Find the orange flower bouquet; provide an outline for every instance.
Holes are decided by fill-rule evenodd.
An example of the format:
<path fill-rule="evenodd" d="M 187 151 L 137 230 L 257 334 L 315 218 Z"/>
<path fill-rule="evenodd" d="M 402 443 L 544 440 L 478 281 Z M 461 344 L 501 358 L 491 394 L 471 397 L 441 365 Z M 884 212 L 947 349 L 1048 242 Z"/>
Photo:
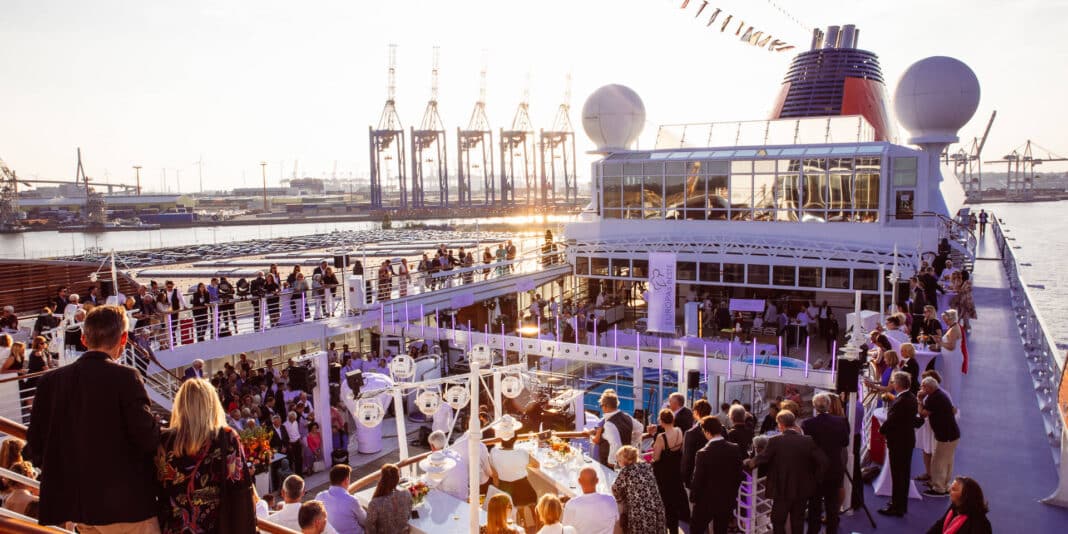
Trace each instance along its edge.
<path fill-rule="evenodd" d="M 273 454 L 270 444 L 271 433 L 267 428 L 260 426 L 246 429 L 239 432 L 239 436 L 247 458 L 255 473 L 262 473 L 268 470 Z"/>
<path fill-rule="evenodd" d="M 555 437 L 550 440 L 549 446 L 550 448 L 550 455 L 556 458 L 561 463 L 565 462 L 570 458 L 574 451 L 574 449 L 569 445 L 568 441 Z"/>
<path fill-rule="evenodd" d="M 409 485 L 407 489 L 412 499 L 413 506 L 417 506 L 421 505 L 430 490 L 426 483 L 420 480 Z"/>

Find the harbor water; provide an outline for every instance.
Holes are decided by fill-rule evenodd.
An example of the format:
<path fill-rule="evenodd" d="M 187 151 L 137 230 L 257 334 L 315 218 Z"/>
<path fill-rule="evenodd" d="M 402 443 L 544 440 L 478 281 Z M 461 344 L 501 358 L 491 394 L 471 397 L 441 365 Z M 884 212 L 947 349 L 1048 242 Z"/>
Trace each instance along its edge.
<path fill-rule="evenodd" d="M 1068 234 L 1064 214 L 1068 207 L 1068 201 L 1053 202 L 981 204 L 973 207 L 976 211 L 984 209 L 998 217 L 1009 231 L 1006 235 L 1015 238 L 1014 246 L 1021 247 L 1013 251 L 1022 265 L 1020 270 L 1038 309 L 1047 325 L 1052 330 L 1051 334 L 1061 351 L 1068 351 L 1068 270 L 1064 266 L 1064 261 L 1068 256 Z"/>

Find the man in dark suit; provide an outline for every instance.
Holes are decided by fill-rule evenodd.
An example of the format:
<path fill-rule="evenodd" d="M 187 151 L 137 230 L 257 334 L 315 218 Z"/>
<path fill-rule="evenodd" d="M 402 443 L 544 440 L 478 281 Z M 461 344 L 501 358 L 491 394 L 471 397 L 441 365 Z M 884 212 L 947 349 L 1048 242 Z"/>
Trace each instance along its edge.
<path fill-rule="evenodd" d="M 696 454 L 694 475 L 690 481 L 690 500 L 693 504 L 693 511 L 690 532 L 705 533 L 711 523 L 714 534 L 726 534 L 731 516 L 731 511 L 737 498 L 738 489 L 743 478 L 742 467 L 742 454 L 738 446 L 724 439 L 722 424 L 716 417 L 706 416 L 701 419 L 698 427 L 709 442 Z"/>
<path fill-rule="evenodd" d="M 183 376 L 183 381 L 194 378 L 201 379 L 203 378 L 203 371 L 204 361 L 201 359 L 196 359 L 189 368 L 186 369 Z"/>
<path fill-rule="evenodd" d="M 911 379 L 908 373 L 901 371 L 893 372 L 891 381 L 896 397 L 889 407 L 886 421 L 882 424 L 879 430 L 886 438 L 888 449 L 892 482 L 892 498 L 885 508 L 877 510 L 880 514 L 900 517 L 906 513 L 908 503 L 912 453 L 915 446 L 915 429 L 922 425 L 922 421 L 919 417 L 917 399 L 910 391 Z"/>
<path fill-rule="evenodd" d="M 919 394 L 920 382 L 920 371 L 919 366 L 914 357 L 916 350 L 914 345 L 910 343 L 903 343 L 899 350 L 899 355 L 901 359 L 900 365 L 902 371 L 906 372 L 910 375 L 911 383 L 910 392 L 914 395 Z"/>
<path fill-rule="evenodd" d="M 150 409 L 149 400 L 138 372 L 115 361 L 122 356 L 127 340 L 127 318 L 124 310 L 116 306 L 99 306 L 86 316 L 82 329 L 82 341 L 89 350 L 74 362 L 46 374 L 39 379 L 27 440 L 30 460 L 42 469 L 39 520 L 41 525 L 62 525 L 68 521 L 81 525 L 98 527 L 120 523 L 130 523 L 124 532 L 158 532 L 156 495 L 159 491 L 153 459 L 159 443 L 159 427 Z M 108 491 L 101 491 L 101 481 L 106 481 Z"/>
<path fill-rule="evenodd" d="M 673 392 L 668 399 L 668 408 L 672 411 L 675 418 L 675 426 L 683 431 L 684 433 L 693 428 L 695 422 L 692 411 L 685 406 L 686 396 L 680 392 Z M 659 425 L 649 425 L 647 432 L 651 434 L 658 435 L 663 432 L 663 428 Z"/>
<path fill-rule="evenodd" d="M 277 414 L 271 416 L 271 425 L 272 423 L 270 446 L 276 452 L 285 453 L 289 446 L 290 441 L 288 433 L 282 422 L 281 417 Z"/>
<path fill-rule="evenodd" d="M 804 525 L 804 505 L 813 494 L 826 469 L 827 458 L 811 437 L 802 435 L 796 425 L 796 416 L 788 410 L 781 410 L 776 417 L 777 426 L 781 434 L 770 439 L 767 448 L 753 459 L 748 461 L 750 468 L 766 465 L 768 474 L 767 493 L 774 501 L 771 513 L 774 534 L 785 534 L 787 520 L 790 524 L 790 533 L 802 533 Z"/>
<path fill-rule="evenodd" d="M 819 533 L 821 518 L 821 506 L 826 515 L 826 534 L 836 534 L 838 530 L 840 508 L 839 493 L 844 478 L 845 466 L 843 460 L 843 452 L 849 443 L 849 424 L 847 418 L 828 414 L 832 401 L 829 393 L 821 393 L 813 398 L 813 405 L 816 415 L 802 422 L 802 430 L 806 436 L 810 436 L 828 459 L 828 466 L 825 474 L 808 504 L 808 533 L 813 534 Z"/>
<path fill-rule="evenodd" d="M 731 429 L 726 434 L 726 439 L 739 447 L 743 459 L 748 458 L 748 452 L 751 448 L 754 435 L 754 428 L 747 423 L 747 419 L 748 413 L 742 405 L 738 404 L 734 404 L 729 408 L 728 416 L 731 423 Z"/>
<path fill-rule="evenodd" d="M 702 429 L 699 424 L 695 424 L 692 428 L 685 430 L 683 448 L 683 453 L 681 461 L 682 480 L 685 486 L 689 487 L 695 467 L 695 457 L 698 451 L 705 446 L 707 440 Z M 711 415 L 711 405 L 706 399 L 700 399 L 694 402 L 693 411 L 700 422 L 703 418 Z"/>

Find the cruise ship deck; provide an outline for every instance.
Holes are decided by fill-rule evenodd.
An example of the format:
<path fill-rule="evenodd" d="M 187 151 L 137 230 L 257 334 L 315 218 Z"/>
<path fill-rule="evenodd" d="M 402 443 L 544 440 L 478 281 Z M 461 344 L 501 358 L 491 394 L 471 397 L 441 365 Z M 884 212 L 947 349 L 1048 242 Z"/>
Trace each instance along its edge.
<path fill-rule="evenodd" d="M 1057 488 L 1058 476 L 1035 396 L 1025 354 L 1016 326 L 1006 273 L 1000 262 L 993 232 L 988 232 L 979 244 L 974 274 L 974 297 L 978 317 L 968 338 L 970 352 L 969 371 L 961 388 L 960 411 L 961 440 L 956 452 L 954 474 L 974 477 L 981 485 L 990 506 L 989 518 L 995 532 L 1056 533 L 1068 529 L 1068 510 L 1038 502 Z M 910 500 L 908 514 L 902 519 L 875 514 L 890 498 L 874 495 L 871 485 L 865 485 L 865 501 L 881 531 L 906 532 L 925 532 L 949 505 L 949 498 Z M 858 510 L 849 517 L 842 517 L 842 532 L 873 532 L 863 510 Z M 912 471 L 914 477 L 923 473 L 922 455 L 915 452 Z"/>

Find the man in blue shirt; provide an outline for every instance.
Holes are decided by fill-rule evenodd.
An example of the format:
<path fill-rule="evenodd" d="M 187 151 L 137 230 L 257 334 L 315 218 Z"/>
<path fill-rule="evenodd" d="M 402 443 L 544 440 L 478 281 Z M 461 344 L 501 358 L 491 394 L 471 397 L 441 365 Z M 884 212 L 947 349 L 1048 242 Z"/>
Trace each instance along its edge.
<path fill-rule="evenodd" d="M 356 498 L 347 491 L 351 476 L 351 466 L 340 464 L 332 467 L 329 472 L 330 486 L 327 490 L 321 492 L 315 497 L 325 505 L 329 525 L 340 534 L 363 534 L 366 521 L 366 513 L 360 505 Z"/>

